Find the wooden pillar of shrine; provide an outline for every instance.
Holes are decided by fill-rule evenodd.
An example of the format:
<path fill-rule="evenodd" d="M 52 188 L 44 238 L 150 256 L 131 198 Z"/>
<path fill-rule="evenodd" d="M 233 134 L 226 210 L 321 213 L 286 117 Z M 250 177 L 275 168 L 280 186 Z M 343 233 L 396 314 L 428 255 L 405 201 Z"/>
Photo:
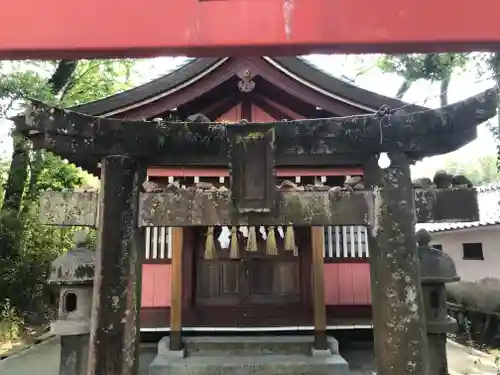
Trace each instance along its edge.
<path fill-rule="evenodd" d="M 323 253 L 324 245 L 324 227 L 320 226 L 312 226 L 311 231 L 312 257 L 312 289 L 313 305 L 314 327 L 314 341 L 313 348 L 316 350 L 327 350 L 328 348 L 326 312 L 325 295 L 324 278 L 324 257 Z"/>
<path fill-rule="evenodd" d="M 182 270 L 183 264 L 182 260 L 183 256 L 182 252 L 183 248 L 183 228 L 179 227 L 174 227 L 172 230 L 172 240 L 171 279 L 171 296 L 170 319 L 170 351 L 179 351 L 183 350 L 182 333 Z"/>
<path fill-rule="evenodd" d="M 408 159 L 404 153 L 389 154 L 391 165 L 386 169 L 380 169 L 375 158 L 365 164 L 365 180 L 374 190 L 374 216 L 369 231 L 371 281 L 372 279 L 372 303 L 375 349 L 378 374 L 385 375 L 415 374 L 422 375 L 428 374 L 429 358 L 424 319 L 422 294 L 415 234 L 415 219 L 413 190 Z"/>
<path fill-rule="evenodd" d="M 134 159 L 126 156 L 108 156 L 102 160 L 98 238 L 96 261 L 90 341 L 88 375 L 133 375 L 137 374 L 139 340 L 140 336 L 138 318 L 140 307 L 140 256 L 137 250 L 141 245 L 136 242 L 142 240 L 137 228 L 139 188 L 143 174 L 139 165 Z"/>

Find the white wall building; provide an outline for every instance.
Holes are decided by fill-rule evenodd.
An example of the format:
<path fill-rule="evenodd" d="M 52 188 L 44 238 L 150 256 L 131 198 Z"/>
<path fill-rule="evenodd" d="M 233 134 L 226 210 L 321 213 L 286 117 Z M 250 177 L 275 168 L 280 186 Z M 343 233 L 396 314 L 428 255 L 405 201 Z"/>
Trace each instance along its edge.
<path fill-rule="evenodd" d="M 463 281 L 476 281 L 486 277 L 500 278 L 500 183 L 495 183 L 478 188 L 478 199 L 480 215 L 480 221 L 470 222 L 419 224 L 416 229 L 424 228 L 430 231 L 433 238 L 431 244 L 439 247 L 454 259 L 458 273 Z"/>

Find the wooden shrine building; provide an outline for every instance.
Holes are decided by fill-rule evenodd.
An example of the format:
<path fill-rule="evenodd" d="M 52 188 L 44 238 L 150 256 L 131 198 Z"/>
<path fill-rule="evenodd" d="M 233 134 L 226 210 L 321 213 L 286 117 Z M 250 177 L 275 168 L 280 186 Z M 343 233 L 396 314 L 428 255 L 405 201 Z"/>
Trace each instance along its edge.
<path fill-rule="evenodd" d="M 262 122 L 314 118 L 337 117 L 374 113 L 383 105 L 415 112 L 423 108 L 367 91 L 325 73 L 296 57 L 263 58 L 200 58 L 191 61 L 177 70 L 149 83 L 113 96 L 74 108 L 78 112 L 105 117 L 134 119 L 175 118 L 186 120 L 190 115 L 202 114 L 214 121 L 238 122 L 243 119 L 253 122 Z M 183 275 L 183 325 L 187 328 L 251 329 L 311 327 L 311 236 L 307 229 L 297 229 L 298 257 L 283 250 L 284 227 L 277 230 L 278 256 L 266 254 L 264 235 L 258 230 L 259 252 L 241 252 L 242 258 L 230 259 L 230 228 L 215 228 L 217 250 L 213 259 L 207 260 L 204 255 L 206 228 L 187 228 L 183 230 L 183 253 L 185 257 Z M 371 299 L 369 265 L 369 249 L 365 228 L 361 226 L 335 226 L 325 228 L 325 241 L 318 244 L 324 253 L 325 297 L 328 325 L 355 328 L 371 328 Z M 142 277 L 141 331 L 168 330 L 171 298 L 171 247 L 182 242 L 172 242 L 172 228 L 147 227 Z M 276 160 L 278 181 L 288 180 L 299 185 L 343 185 L 346 179 L 362 176 L 361 159 L 351 155 L 336 154 L 327 160 L 323 158 L 292 156 Z M 180 153 L 177 157 L 148 167 L 148 180 L 160 183 L 178 182 L 187 186 L 205 182 L 229 187 L 227 160 Z M 86 169 L 97 173 L 98 159 L 89 163 L 72 157 L 72 161 Z M 239 248 L 245 249 L 244 235 Z"/>
<path fill-rule="evenodd" d="M 32 139 L 35 147 L 46 148 L 93 173 L 101 173 L 100 192 L 45 193 L 41 203 L 46 224 L 93 226 L 99 229 L 89 357 L 89 375 L 133 375 L 137 360 L 138 329 L 170 331 L 169 348 L 173 353 L 183 350 L 182 330 L 191 329 L 264 330 L 314 328 L 313 350 L 330 351 L 327 335 L 328 326 L 367 327 L 373 323 L 379 374 L 424 374 L 427 361 L 424 316 L 414 226 L 416 222 L 478 220 L 476 191 L 466 186 L 413 186 L 409 166 L 418 159 L 455 150 L 476 138 L 476 126 L 495 115 L 498 102 L 496 87 L 458 103 L 432 111 L 361 89 L 318 70 L 297 57 L 262 58 L 200 58 L 157 80 L 102 100 L 63 110 L 32 101 L 25 116 L 16 120 L 17 128 Z M 377 165 L 379 154 L 387 153 L 391 164 L 385 169 Z"/>

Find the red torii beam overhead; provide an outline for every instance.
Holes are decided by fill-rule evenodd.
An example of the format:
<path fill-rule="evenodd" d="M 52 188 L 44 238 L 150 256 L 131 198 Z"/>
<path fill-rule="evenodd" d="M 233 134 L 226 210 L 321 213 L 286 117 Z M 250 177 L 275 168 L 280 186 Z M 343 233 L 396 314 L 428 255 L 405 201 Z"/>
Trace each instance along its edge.
<path fill-rule="evenodd" d="M 388 53 L 486 50 L 495 48 L 500 42 L 500 0 L 455 1 L 447 0 L 198 0 L 50 0 L 3 0 L 0 9 L 0 59 L 48 58 L 52 59 L 124 56 L 134 57 L 160 55 L 213 56 L 256 55 L 296 55 L 314 52 L 335 52 L 350 53 L 383 52 Z"/>

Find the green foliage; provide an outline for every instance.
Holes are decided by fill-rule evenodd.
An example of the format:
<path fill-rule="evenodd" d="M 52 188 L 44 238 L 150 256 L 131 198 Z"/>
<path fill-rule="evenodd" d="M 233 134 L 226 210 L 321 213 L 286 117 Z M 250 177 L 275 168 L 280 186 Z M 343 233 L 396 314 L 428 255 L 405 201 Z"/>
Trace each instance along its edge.
<path fill-rule="evenodd" d="M 0 204 L 3 200 L 4 190 L 4 185 L 7 180 L 8 174 L 9 163 L 5 160 L 0 159 Z"/>
<path fill-rule="evenodd" d="M 477 186 L 500 181 L 500 173 L 497 168 L 496 163 L 496 155 L 490 155 L 482 157 L 464 163 L 451 159 L 445 163 L 444 169 L 454 174 L 463 174 L 476 186 Z"/>
<path fill-rule="evenodd" d="M 43 152 L 43 163 L 42 170 L 38 178 L 37 186 L 40 191 L 52 190 L 59 191 L 81 186 L 84 181 L 86 176 L 82 170 L 73 164 L 71 164 L 50 152 Z"/>
<path fill-rule="evenodd" d="M 23 321 L 18 316 L 15 309 L 11 303 L 8 299 L 0 308 L 0 342 L 5 341 L 12 341 L 18 338 L 21 334 L 23 325 Z"/>
<path fill-rule="evenodd" d="M 464 68 L 468 60 L 468 54 L 444 53 L 435 53 L 433 54 L 418 54 L 396 55 L 385 55 L 378 61 L 378 66 L 382 71 L 390 73 L 395 73 L 409 81 L 414 82 L 421 79 L 433 81 L 440 81 L 448 77 L 451 71 L 457 68 Z"/>
<path fill-rule="evenodd" d="M 135 60 L 83 60 L 79 61 L 76 71 L 70 81 L 59 95 L 54 95 L 47 81 L 51 73 L 56 67 L 55 62 L 26 61 L 18 62 L 0 62 L 0 100 L 8 103 L 3 110 L 19 109 L 18 103 L 11 102 L 28 98 L 40 100 L 49 103 L 66 107 L 98 99 L 126 89 L 130 87 L 130 79 Z"/>
<path fill-rule="evenodd" d="M 53 260 L 68 250 L 74 245 L 73 240 L 72 229 L 51 227 L 40 224 L 38 218 L 38 212 L 36 208 L 24 216 L 23 225 L 23 251 L 17 263 L 15 272 L 18 276 L 16 280 L 13 280 L 12 289 L 16 291 L 16 304 L 25 318 L 32 322 L 43 321 L 47 312 L 51 310 L 47 308 L 50 300 L 51 287 L 46 284 L 50 271 L 51 264 Z"/>
<path fill-rule="evenodd" d="M 80 61 L 75 74 L 60 96 L 60 105 L 64 107 L 75 105 L 91 101 L 108 96 L 117 92 L 123 91 L 131 86 L 130 79 L 135 60 L 90 60 Z"/>
<path fill-rule="evenodd" d="M 394 73 L 402 77 L 404 80 L 396 95 L 398 98 L 402 98 L 407 91 L 411 88 L 412 84 L 421 79 L 440 83 L 440 98 L 442 107 L 448 103 L 447 96 L 447 92 L 452 74 L 456 69 L 463 69 L 466 65 L 470 58 L 470 54 L 446 53 L 434 53 L 432 54 L 417 54 L 395 55 L 386 55 L 381 57 L 378 62 L 378 66 L 383 72 Z"/>
<path fill-rule="evenodd" d="M 8 111 L 14 109 L 15 100 L 19 100 L 23 98 L 34 98 L 45 101 L 53 101 L 53 96 L 50 92 L 50 89 L 46 83 L 46 78 L 47 72 L 55 67 L 55 64 L 48 62 L 39 62 L 35 61 L 25 62 L 5 62 L 0 62 L 0 100 L 5 103 L 3 110 L 3 115 L 6 116 Z"/>
<path fill-rule="evenodd" d="M 396 96 L 400 98 L 408 91 L 412 84 L 418 80 L 424 80 L 440 83 L 440 95 L 441 105 L 445 105 L 448 103 L 447 96 L 448 87 L 453 73 L 468 68 L 472 68 L 481 78 L 493 77 L 497 85 L 500 85 L 500 53 L 470 52 L 472 53 L 449 53 L 390 55 L 382 56 L 378 61 L 377 66 L 384 72 L 397 74 L 404 80 Z M 497 145 L 497 169 L 500 169 L 500 116 L 496 124 L 489 127 L 495 137 Z M 487 180 L 498 177 L 492 175 L 490 170 L 485 178 Z M 480 181 L 484 181 L 484 179 L 477 177 Z"/>
<path fill-rule="evenodd" d="M 0 236 L 2 240 L 0 246 L 8 248 L 8 256 L 0 259 L 0 306 L 5 305 L 12 314 L 18 314 L 28 322 L 37 322 L 44 319 L 49 311 L 50 289 L 46 284 L 52 261 L 73 246 L 73 229 L 63 229 L 41 225 L 38 219 L 37 199 L 40 192 L 46 190 L 59 190 L 81 186 L 90 177 L 85 172 L 50 152 L 30 150 L 23 154 L 16 152 L 18 146 L 16 142 L 13 158 L 28 157 L 23 161 L 16 159 L 17 163 L 6 160 L 0 160 L 0 202 L 8 180 L 8 174 L 15 173 L 25 183 L 19 210 L 8 209 L 2 204 L 0 215 Z M 126 89 L 130 87 L 130 80 L 135 60 L 83 60 L 78 62 L 76 70 L 55 96 L 49 81 L 58 64 L 50 61 L 36 61 L 0 62 L 0 122 L 8 123 L 7 118 L 22 110 L 24 99 L 35 99 L 63 107 L 67 107 L 98 99 Z M 95 233 L 92 235 L 89 247 L 95 247 Z M 25 167 L 9 170 L 14 165 Z M 1 315 L 0 321 L 9 319 L 5 316 Z M 13 136 L 20 136 L 13 132 Z"/>

